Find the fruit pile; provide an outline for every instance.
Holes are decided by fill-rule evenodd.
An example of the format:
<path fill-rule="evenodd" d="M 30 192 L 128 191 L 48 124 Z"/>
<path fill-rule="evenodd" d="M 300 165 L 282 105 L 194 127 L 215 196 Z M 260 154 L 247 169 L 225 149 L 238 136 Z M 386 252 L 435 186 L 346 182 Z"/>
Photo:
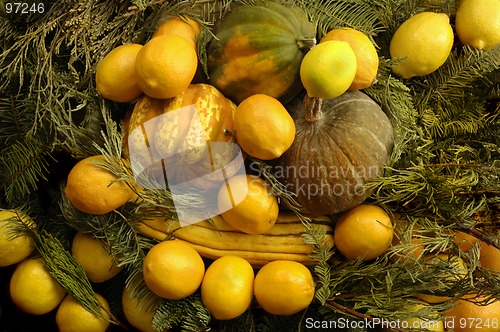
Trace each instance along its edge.
<path fill-rule="evenodd" d="M 264 1 L 255 5 L 237 5 L 211 28 L 193 16 L 171 16 L 162 22 L 143 45 L 134 43 L 119 45 L 103 57 L 95 71 L 95 87 L 101 98 L 130 108 L 123 120 L 118 155 L 106 152 L 79 160 L 68 174 L 62 194 L 73 215 L 102 223 L 108 215 L 118 215 L 133 226 L 138 243 L 145 243 L 134 260 L 110 247 L 104 236 L 94 236 L 90 228 L 75 230 L 70 253 L 92 287 L 127 274 L 121 297 L 121 308 L 128 325 L 142 331 L 154 331 L 156 312 L 163 300 L 180 301 L 198 296 L 211 318 L 222 321 L 236 319 L 255 307 L 271 315 L 290 316 L 308 309 L 322 285 L 318 280 L 318 265 L 330 272 L 332 255 L 341 262 L 355 262 L 368 265 L 379 260 L 422 264 L 423 269 L 441 265 L 446 271 L 433 288 L 412 294 L 415 305 L 409 312 L 426 312 L 428 320 L 409 316 L 404 321 L 413 328 L 469 330 L 464 324 L 473 314 L 494 331 L 499 331 L 500 300 L 481 306 L 466 300 L 480 294 L 439 294 L 444 285 L 470 277 L 466 258 L 436 248 L 429 250 L 418 235 L 418 227 L 375 199 L 369 183 L 379 178 L 395 162 L 392 158 L 398 121 L 363 91 L 379 83 L 380 57 L 372 37 L 353 27 L 333 28 L 321 36 L 303 8 Z M 107 331 L 111 324 L 124 325 L 114 315 L 106 298 L 96 292 L 97 311 L 89 312 L 89 303 L 82 303 L 64 288 L 37 253 L 40 247 L 36 222 L 21 210 L 0 210 L 0 267 L 16 266 L 9 285 L 12 302 L 23 311 L 37 316 L 56 311 L 55 320 L 60 331 Z M 500 43 L 500 6 L 497 0 L 462 0 L 452 27 L 446 13 L 418 12 L 397 28 L 390 42 L 390 69 L 402 80 L 432 74 L 446 62 L 456 42 L 481 50 L 496 49 Z M 462 253 L 477 249 L 482 267 L 499 272 L 500 251 L 477 238 L 452 230 L 446 230 Z M 213 33 L 207 45 L 200 42 L 203 33 Z M 438 305 L 450 300 L 458 305 L 444 309 Z M 485 20 L 497 30 L 483 28 Z"/>

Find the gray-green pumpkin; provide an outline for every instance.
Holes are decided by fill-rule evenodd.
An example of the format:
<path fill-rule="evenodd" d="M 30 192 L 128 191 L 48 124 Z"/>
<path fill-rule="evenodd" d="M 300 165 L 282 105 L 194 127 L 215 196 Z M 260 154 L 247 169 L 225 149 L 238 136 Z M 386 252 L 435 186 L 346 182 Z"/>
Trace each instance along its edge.
<path fill-rule="evenodd" d="M 315 99 L 307 97 L 294 100 L 287 108 L 295 121 L 296 135 L 294 143 L 283 155 L 272 163 L 274 176 L 285 185 L 287 190 L 296 194 L 296 199 L 301 206 L 301 211 L 311 213 L 332 214 L 348 210 L 362 203 L 371 193 L 365 187 L 366 182 L 381 176 L 391 154 L 394 142 L 392 125 L 389 119 L 376 102 L 360 91 L 349 91 L 338 97 L 328 100 Z"/>

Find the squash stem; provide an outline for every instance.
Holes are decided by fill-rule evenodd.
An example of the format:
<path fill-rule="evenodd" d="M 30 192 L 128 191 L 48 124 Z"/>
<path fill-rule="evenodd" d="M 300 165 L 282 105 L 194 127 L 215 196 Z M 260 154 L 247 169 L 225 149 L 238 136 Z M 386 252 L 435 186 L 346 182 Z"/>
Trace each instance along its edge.
<path fill-rule="evenodd" d="M 316 45 L 316 38 L 314 37 L 310 38 L 308 37 L 304 37 L 302 38 L 298 38 L 296 41 L 298 48 L 305 53 L 309 51 L 311 49 Z"/>
<path fill-rule="evenodd" d="M 306 95 L 304 99 L 305 119 L 308 122 L 314 122 L 322 118 L 322 105 L 323 99 L 321 98 L 311 97 L 307 95 Z"/>

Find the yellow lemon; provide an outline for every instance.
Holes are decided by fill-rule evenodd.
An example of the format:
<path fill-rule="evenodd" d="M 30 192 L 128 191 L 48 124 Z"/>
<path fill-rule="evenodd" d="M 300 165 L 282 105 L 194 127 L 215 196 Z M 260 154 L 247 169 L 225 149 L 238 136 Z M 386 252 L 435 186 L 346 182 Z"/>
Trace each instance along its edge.
<path fill-rule="evenodd" d="M 458 299 L 453 306 L 444 312 L 445 319 L 444 320 L 446 329 L 455 331 L 456 332 L 499 332 L 498 320 L 500 316 L 500 301 L 493 301 L 485 305 L 478 304 L 465 299 Z M 480 297 L 475 300 L 482 301 L 486 299 Z M 477 297 L 473 295 L 472 298 Z"/>
<path fill-rule="evenodd" d="M 101 60 L 96 69 L 96 86 L 97 90 L 101 96 L 116 102 L 131 102 L 143 94 L 139 86 L 135 69 L 135 63 L 137 55 L 143 46 L 139 44 L 126 44 L 117 47 L 112 50 Z"/>
<path fill-rule="evenodd" d="M 366 261 L 373 259 L 385 253 L 391 244 L 393 237 L 393 226 L 389 215 L 381 208 L 375 205 L 362 204 L 342 214 L 337 221 L 334 230 L 334 241 L 337 248 L 344 256 L 350 259 L 355 259 L 359 258 Z"/>
<path fill-rule="evenodd" d="M 224 256 L 214 261 L 207 269 L 201 285 L 201 293 L 203 304 L 216 319 L 223 320 L 227 320 L 235 318 L 244 313 L 249 307 L 253 298 L 253 294 L 254 272 L 252 266 L 244 259 L 238 256 Z"/>
<path fill-rule="evenodd" d="M 218 208 L 223 219 L 230 225 L 243 232 L 250 234 L 263 234 L 273 227 L 278 217 L 279 209 L 277 198 L 272 194 L 270 186 L 262 179 L 256 176 L 243 174 L 231 177 L 221 187 L 218 193 Z"/>
<path fill-rule="evenodd" d="M 472 47 L 483 50 L 487 50 L 495 47 L 500 44 L 500 1 L 496 0 L 462 0 L 456 13 L 455 22 L 455 30 L 461 42 Z"/>
<path fill-rule="evenodd" d="M 29 314 L 36 315 L 42 315 L 48 313 L 56 308 L 61 302 L 66 295 L 66 291 L 49 273 L 45 267 L 41 258 L 31 258 L 23 261 L 16 266 L 10 281 L 10 294 L 13 302 L 23 311 Z"/>
<path fill-rule="evenodd" d="M 134 192 L 124 181 L 119 181 L 116 175 L 98 165 L 98 163 L 104 163 L 105 159 L 104 155 L 96 155 L 81 160 L 73 167 L 68 175 L 65 191 L 66 196 L 75 208 L 83 212 L 91 214 L 104 214 L 112 211 L 122 206 L 135 196 Z"/>
<path fill-rule="evenodd" d="M 452 28 L 449 22 L 449 18 L 446 14 L 430 12 L 422 12 L 408 19 L 400 25 L 392 37 L 390 44 L 390 54 L 392 59 L 397 59 L 402 61 L 394 65 L 392 69 L 397 74 L 404 78 L 410 78 L 416 76 L 423 76 L 431 73 L 438 69 L 445 62 L 449 55 L 453 46 L 454 36 Z"/>
<path fill-rule="evenodd" d="M 203 260 L 196 250 L 189 243 L 179 240 L 168 240 L 159 243 L 152 247 L 146 255 L 143 264 L 143 273 L 146 284 L 150 290 L 160 297 L 173 300 L 182 299 L 194 293 L 200 286 L 205 272 L 205 268 Z"/>
<path fill-rule="evenodd" d="M 450 256 L 445 253 L 436 253 L 432 254 L 428 254 L 423 258 L 424 262 L 427 266 L 431 266 L 445 262 L 451 264 L 451 267 L 454 271 L 455 276 L 446 275 L 450 272 L 444 272 L 441 276 L 438 272 L 436 275 L 436 280 L 442 280 L 453 281 L 466 276 L 468 272 L 467 266 L 464 261 L 460 257 L 456 256 Z M 441 303 L 450 299 L 450 297 L 446 296 L 433 295 L 429 294 L 419 293 L 415 295 L 420 299 L 428 303 Z M 437 290 L 437 286 L 436 289 L 430 289 L 433 290 Z"/>
<path fill-rule="evenodd" d="M 320 43 L 311 49 L 303 58 L 300 68 L 300 78 L 309 96 L 318 98 L 329 99 L 339 96 L 345 92 L 352 84 L 356 74 L 357 68 L 357 62 L 355 53 L 348 42 L 342 41 L 334 40 Z"/>
<path fill-rule="evenodd" d="M 173 16 L 168 18 L 159 25 L 153 34 L 152 38 L 162 35 L 176 35 L 182 37 L 188 41 L 196 50 L 196 42 L 201 32 L 201 25 L 197 22 L 189 17 L 181 16 Z"/>
<path fill-rule="evenodd" d="M 356 56 L 357 68 L 354 79 L 348 90 L 358 90 L 366 88 L 372 85 L 376 80 L 379 64 L 379 59 L 377 51 L 373 43 L 365 34 L 358 30 L 351 28 L 338 28 L 330 31 L 321 39 L 320 43 L 333 40 L 338 40 L 348 42 Z"/>
<path fill-rule="evenodd" d="M 30 226 L 34 226 L 34 223 L 32 219 L 21 211 L 15 210 L 0 210 L 0 267 L 3 267 L 19 263 L 30 255 L 34 249 L 34 239 L 28 234 L 16 232 L 15 227 L 16 228 L 15 222 L 24 224 Z"/>
<path fill-rule="evenodd" d="M 422 329 L 426 331 L 442 332 L 445 331 L 444 326 L 443 320 L 439 318 L 439 313 L 433 310 L 431 306 L 427 303 L 423 302 L 412 304 L 404 309 L 410 313 L 415 313 L 421 310 L 430 311 L 430 313 L 424 318 L 415 317 L 401 318 L 397 320 L 398 324 L 398 327 L 409 330 L 414 329 Z M 387 332 L 394 331 L 393 329 L 387 328 L 383 328 L 382 331 Z M 385 325 L 389 325 L 387 322 Z"/>
<path fill-rule="evenodd" d="M 76 260 L 81 264 L 89 280 L 96 283 L 108 280 L 117 275 L 123 268 L 117 266 L 114 258 L 110 253 L 108 248 L 98 240 L 92 236 L 81 231 L 80 231 L 74 236 L 71 251 Z"/>
<path fill-rule="evenodd" d="M 256 273 L 254 284 L 254 294 L 258 303 L 266 311 L 272 314 L 279 315 L 291 315 L 307 308 L 314 298 L 315 290 L 314 280 L 310 271 L 302 264 L 298 262 L 285 260 L 277 260 L 266 264 Z"/>
<path fill-rule="evenodd" d="M 279 157 L 290 147 L 294 140 L 295 134 L 295 126 L 294 121 L 284 106 L 276 99 L 270 96 L 262 94 L 257 94 L 249 97 L 244 100 L 238 105 L 234 114 L 234 128 L 238 144 L 245 152 L 254 157 L 264 160 L 271 160 Z"/>
<path fill-rule="evenodd" d="M 194 77 L 197 69 L 198 59 L 197 54 L 191 43 L 182 37 L 175 35 L 160 35 L 147 42 L 139 52 L 137 56 L 135 68 L 137 73 L 139 86 L 144 93 L 153 98 L 162 99 L 166 99 L 174 97 L 180 94 L 187 89 Z"/>
<path fill-rule="evenodd" d="M 71 295 L 67 295 L 58 307 L 55 319 L 59 330 L 59 332 L 79 332 L 84 331 L 101 332 L 105 332 L 110 325 L 109 316 L 110 307 L 106 299 L 99 294 L 95 294 L 95 295 L 101 306 L 101 310 L 102 317 L 88 311 Z"/>
<path fill-rule="evenodd" d="M 134 286 L 137 283 L 132 283 L 131 285 L 123 289 L 122 298 L 122 304 L 123 312 L 128 322 L 137 329 L 143 332 L 158 332 L 153 327 L 152 323 L 154 314 L 160 303 L 160 298 L 154 295 L 150 300 L 139 301 L 139 300 L 132 291 Z M 153 306 L 149 304 L 153 302 Z"/>

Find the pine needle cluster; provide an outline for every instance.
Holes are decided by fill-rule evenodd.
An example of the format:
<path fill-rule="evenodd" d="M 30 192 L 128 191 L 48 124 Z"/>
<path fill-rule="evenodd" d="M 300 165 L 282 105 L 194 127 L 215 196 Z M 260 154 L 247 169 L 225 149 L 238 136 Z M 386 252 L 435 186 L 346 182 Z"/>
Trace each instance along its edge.
<path fill-rule="evenodd" d="M 452 19 L 459 1 L 403 0 L 288 0 L 280 2 L 303 8 L 316 26 L 318 41 L 329 29 L 348 26 L 365 32 L 376 45 L 380 56 L 380 66 L 376 84 L 364 91 L 379 104 L 389 117 L 394 127 L 395 145 L 385 175 L 369 184 L 374 193 L 368 201 L 382 206 L 407 224 L 404 234 L 407 238 L 373 262 L 347 261 L 331 246 L 322 241 L 324 234 L 311 227 L 303 240 L 316 246 L 312 255 L 318 263 L 313 268 L 317 289 L 314 303 L 304 311 L 289 317 L 268 315 L 253 304 L 251 310 L 232 321 L 214 321 L 202 304 L 199 294 L 177 301 L 160 300 L 153 320 L 157 331 L 172 327 L 190 331 L 262 331 L 307 329 L 307 319 L 335 321 L 342 317 L 372 321 L 377 317 L 389 320 L 418 316 L 423 318 L 441 314 L 458 297 L 473 289 L 491 299 L 500 299 L 500 274 L 480 266 L 478 245 L 464 253 L 453 240 L 454 231 L 463 231 L 499 248 L 500 182 L 500 48 L 480 51 L 464 46 L 455 47 L 445 64 L 431 75 L 405 80 L 393 75 L 388 47 L 391 36 L 400 24 L 416 13 L 430 11 L 448 13 Z M 62 194 L 67 171 L 78 159 L 97 154 L 107 156 L 103 167 L 118 175 L 120 181 L 133 182 L 130 167 L 122 161 L 123 118 L 130 106 L 103 100 L 96 91 L 94 77 L 97 64 L 113 48 L 124 43 L 145 43 L 161 20 L 171 15 L 185 14 L 199 21 L 204 27 L 197 47 L 202 66 L 206 66 L 206 45 L 213 38 L 212 27 L 236 5 L 253 5 L 257 1 L 217 0 L 178 1 L 142 0 L 117 2 L 101 0 L 63 1 L 47 0 L 44 12 L 24 16 L 1 13 L 0 28 L 2 47 L 0 54 L 0 169 L 0 208 L 21 207 L 37 220 L 36 238 L 37 247 L 52 275 L 91 312 L 99 312 L 92 285 L 69 253 L 69 245 L 76 230 L 87 231 L 107 245 L 125 271 L 116 281 L 118 292 L 124 284 L 134 287 L 134 296 L 145 306 L 152 305 L 156 298 L 140 280 L 144 255 L 157 242 L 138 233 L 141 219 L 161 216 L 168 220 L 176 218 L 174 204 L 168 191 L 145 190 L 137 193 L 139 200 L 103 216 L 87 215 L 75 210 Z M 417 248 L 410 240 L 414 237 L 421 240 L 427 252 L 446 252 L 451 259 L 434 265 L 426 264 L 422 258 L 400 259 L 401 254 Z M 448 301 L 416 313 L 409 311 L 419 292 L 451 296 Z M 281 200 L 293 209 L 296 204 L 293 197 L 267 171 L 264 163 L 250 158 L 248 162 L 256 163 Z M 461 257 L 469 267 L 468 275 L 461 275 L 453 267 L 453 257 Z M 120 305 L 112 306 L 112 323 L 120 324 L 115 317 L 121 317 Z M 197 202 L 196 197 L 184 197 L 186 204 Z M 436 288 L 436 274 L 443 280 Z M 307 228 L 308 219 L 298 214 Z"/>

